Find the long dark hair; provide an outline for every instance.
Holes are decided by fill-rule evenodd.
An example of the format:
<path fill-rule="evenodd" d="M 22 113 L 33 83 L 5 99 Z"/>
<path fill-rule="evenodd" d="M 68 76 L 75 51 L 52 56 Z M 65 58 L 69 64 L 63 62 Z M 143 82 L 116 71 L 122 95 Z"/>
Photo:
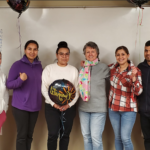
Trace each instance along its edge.
<path fill-rule="evenodd" d="M 122 48 L 127 55 L 129 54 L 129 51 L 127 47 L 123 46 L 119 46 L 116 50 L 115 52 L 115 56 L 119 49 L 120 51 Z"/>

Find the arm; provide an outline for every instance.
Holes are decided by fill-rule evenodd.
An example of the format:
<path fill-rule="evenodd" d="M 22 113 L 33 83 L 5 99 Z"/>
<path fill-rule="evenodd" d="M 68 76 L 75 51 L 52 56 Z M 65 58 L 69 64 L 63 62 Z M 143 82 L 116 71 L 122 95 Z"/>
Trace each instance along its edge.
<path fill-rule="evenodd" d="M 9 97 L 9 92 L 7 88 L 5 88 L 4 95 L 5 107 L 5 111 L 6 113 L 8 109 Z M 4 82 L 6 86 L 6 79 L 7 79 L 5 75 L 5 79 Z"/>
<path fill-rule="evenodd" d="M 9 93 L 7 87 L 4 93 L 4 97 L 5 105 L 5 111 L 6 113 L 8 109 L 9 97 Z"/>
<path fill-rule="evenodd" d="M 24 81 L 23 80 L 22 81 L 18 72 L 18 65 L 17 67 L 16 63 L 14 63 L 11 68 L 9 72 L 8 78 L 6 84 L 7 88 L 11 89 L 15 89 L 21 87 Z"/>
<path fill-rule="evenodd" d="M 76 90 L 76 94 L 75 97 L 72 102 L 69 103 L 69 105 L 70 107 L 74 105 L 77 101 L 79 97 L 79 91 L 78 78 L 78 71 L 76 69 L 75 72 L 74 85 Z"/>
<path fill-rule="evenodd" d="M 49 85 L 47 81 L 48 81 L 48 78 L 50 78 L 49 73 L 49 71 L 47 67 L 43 70 L 42 77 L 42 90 L 41 88 L 42 93 L 45 98 L 49 103 L 50 104 L 52 105 L 50 106 L 54 106 L 55 103 L 51 100 L 48 94 L 48 91 Z"/>
<path fill-rule="evenodd" d="M 135 95 L 140 95 L 142 93 L 143 89 L 142 83 L 141 72 L 138 68 L 138 71 L 136 68 L 136 73 L 134 74 L 133 75 L 133 71 L 131 75 L 127 75 L 126 77 L 121 80 L 122 85 L 126 87 L 133 87 L 133 91 Z"/>
<path fill-rule="evenodd" d="M 104 70 L 105 83 L 106 89 L 106 93 L 107 101 L 109 99 L 109 95 L 110 83 L 110 69 L 107 65 L 106 68 Z"/>
<path fill-rule="evenodd" d="M 124 77 L 120 75 L 120 76 L 118 77 L 121 83 L 124 87 L 131 87 L 132 86 L 131 76 L 127 74 L 126 76 L 124 76 Z M 109 68 L 110 68 L 110 77 L 112 77 L 112 76 L 116 76 L 116 74 L 113 73 L 116 72 L 116 68 L 115 67 L 116 65 L 115 63 L 108 65 Z M 123 77 L 123 78 L 122 77 Z"/>
<path fill-rule="evenodd" d="M 4 111 L 6 112 L 8 108 L 9 96 L 8 89 L 6 87 L 6 76 L 3 74 L 1 82 L 1 95 L 0 100 L 1 98 L 4 102 Z"/>
<path fill-rule="evenodd" d="M 60 111 L 64 111 L 71 107 L 77 102 L 79 95 L 79 91 L 78 78 L 78 72 L 79 71 L 75 70 L 74 82 L 75 90 L 76 88 L 76 93 L 75 97 L 72 101 L 71 103 L 70 101 L 70 103 L 60 107 L 59 109 Z"/>
<path fill-rule="evenodd" d="M 105 79 L 109 79 L 110 75 L 110 68 L 106 66 L 105 70 L 104 68 L 104 73 Z"/>
<path fill-rule="evenodd" d="M 60 111 L 64 111 L 71 107 L 77 102 L 79 95 L 79 91 L 78 78 L 78 72 L 79 71 L 75 70 L 74 75 L 74 85 L 76 90 L 76 94 L 74 99 L 73 99 L 71 103 L 70 101 L 70 103 L 60 107 L 59 109 Z"/>
<path fill-rule="evenodd" d="M 122 79 L 120 80 L 121 84 L 125 87 L 132 87 L 132 77 L 128 75 L 127 75 Z"/>
<path fill-rule="evenodd" d="M 139 95 L 142 93 L 143 89 L 142 83 L 141 72 L 139 69 L 136 75 L 136 79 L 134 83 L 133 81 L 133 88 L 134 94 L 138 96 Z"/>

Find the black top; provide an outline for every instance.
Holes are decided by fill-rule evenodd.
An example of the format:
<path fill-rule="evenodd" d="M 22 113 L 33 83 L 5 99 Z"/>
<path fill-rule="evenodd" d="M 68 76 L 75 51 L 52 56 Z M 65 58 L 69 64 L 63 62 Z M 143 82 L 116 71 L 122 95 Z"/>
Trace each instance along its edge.
<path fill-rule="evenodd" d="M 143 61 L 145 62 L 140 63 L 138 66 L 138 67 L 141 71 L 142 75 L 142 80 L 143 90 L 142 94 L 138 96 L 139 106 L 139 113 L 141 113 L 149 117 L 150 117 L 150 64 L 149 66 L 146 60 Z"/>

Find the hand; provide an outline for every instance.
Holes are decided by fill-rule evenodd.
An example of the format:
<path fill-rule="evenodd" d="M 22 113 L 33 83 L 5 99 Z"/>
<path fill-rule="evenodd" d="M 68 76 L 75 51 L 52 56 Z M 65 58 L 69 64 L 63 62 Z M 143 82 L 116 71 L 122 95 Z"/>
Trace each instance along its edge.
<path fill-rule="evenodd" d="M 21 80 L 25 81 L 26 79 L 27 81 L 27 74 L 25 73 L 20 73 L 20 76 Z"/>
<path fill-rule="evenodd" d="M 57 109 L 60 109 L 60 106 L 56 104 L 54 104 L 53 107 Z"/>
<path fill-rule="evenodd" d="M 84 67 L 84 62 L 86 61 L 81 61 L 81 64 L 80 62 L 81 67 Z"/>
<path fill-rule="evenodd" d="M 136 81 L 136 77 L 137 71 L 136 67 L 132 67 L 132 75 L 131 73 L 132 78 L 132 82 L 135 82 Z"/>
<path fill-rule="evenodd" d="M 62 112 L 63 111 L 65 111 L 69 108 L 71 107 L 67 104 L 63 106 L 61 106 L 59 110 Z"/>

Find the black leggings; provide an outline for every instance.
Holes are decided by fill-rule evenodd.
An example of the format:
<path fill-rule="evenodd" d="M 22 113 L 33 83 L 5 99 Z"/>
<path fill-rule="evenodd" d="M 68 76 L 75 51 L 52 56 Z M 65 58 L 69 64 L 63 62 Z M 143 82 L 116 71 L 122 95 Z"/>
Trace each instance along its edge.
<path fill-rule="evenodd" d="M 38 112 L 30 112 L 18 109 L 14 107 L 12 107 L 13 116 L 14 116 L 16 122 L 17 130 L 17 135 L 16 146 L 16 150 L 30 150 L 31 148 L 32 138 L 35 125 L 38 117 L 38 113 L 40 112 L 36 111 Z"/>
<path fill-rule="evenodd" d="M 61 112 L 53 107 L 49 104 L 45 103 L 45 114 L 48 130 L 48 140 L 47 147 L 48 145 L 48 150 L 56 150 L 57 148 L 57 141 L 59 133 L 60 133 L 59 150 L 68 150 L 69 138 L 70 133 L 72 128 L 73 122 L 75 116 L 76 110 L 75 106 L 73 106 L 65 111 L 64 112 L 64 118 L 66 119 L 64 123 L 64 129 L 65 127 L 64 135 L 63 133 L 60 119 Z M 62 137 L 62 133 L 63 135 Z"/>

